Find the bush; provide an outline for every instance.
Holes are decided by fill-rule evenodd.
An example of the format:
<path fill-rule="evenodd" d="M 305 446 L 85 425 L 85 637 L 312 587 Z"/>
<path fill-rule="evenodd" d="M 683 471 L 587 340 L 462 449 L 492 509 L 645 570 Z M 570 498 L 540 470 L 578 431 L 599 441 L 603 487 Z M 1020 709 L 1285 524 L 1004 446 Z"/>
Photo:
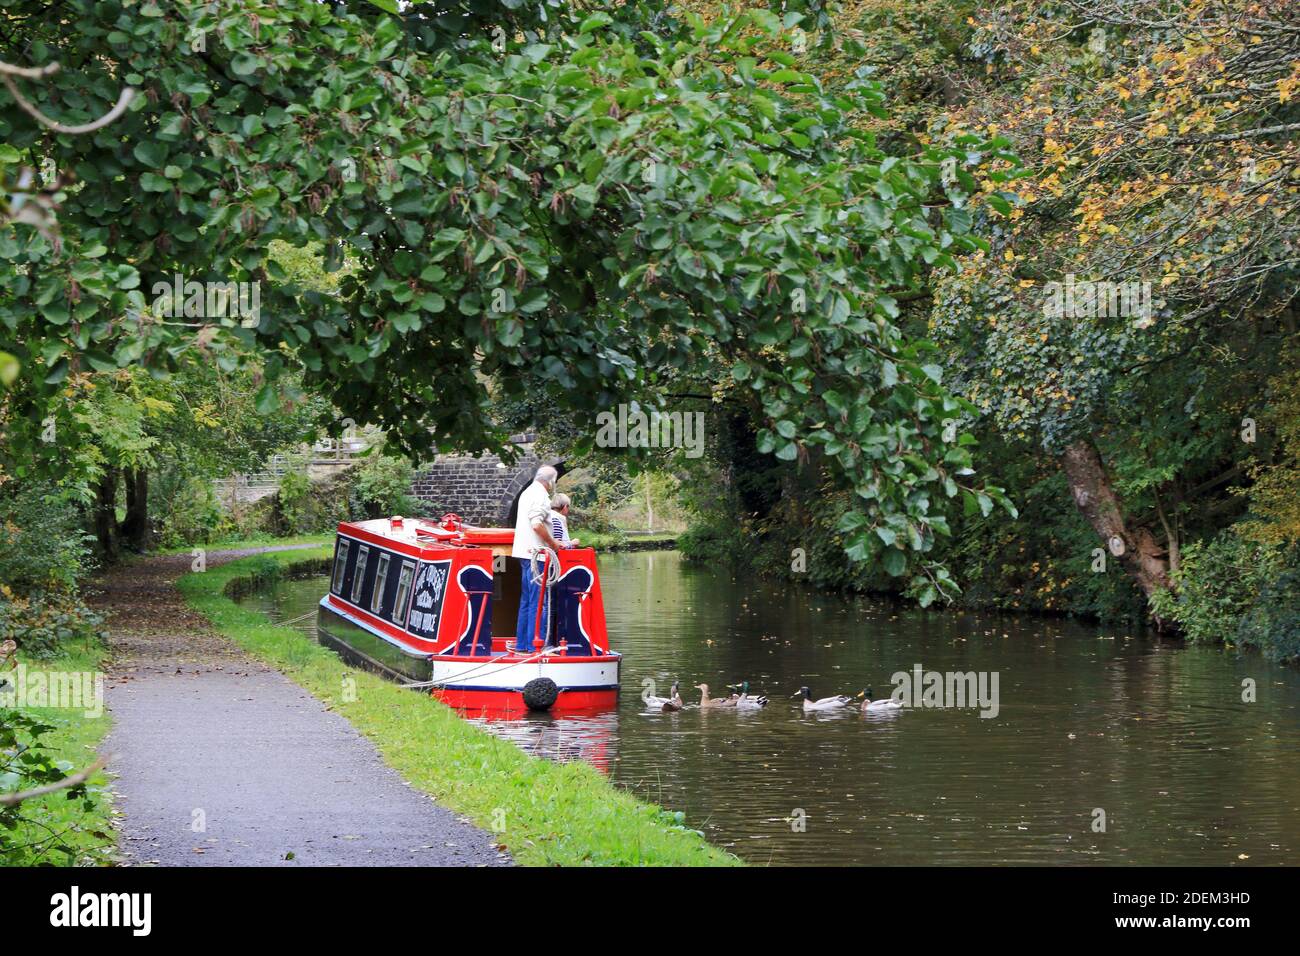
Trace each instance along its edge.
<path fill-rule="evenodd" d="M 1179 624 L 1189 641 L 1205 643 L 1233 643 L 1257 648 L 1275 662 L 1300 656 L 1300 573 L 1296 553 L 1279 545 L 1253 540 L 1229 528 L 1210 540 L 1189 545 L 1183 552 L 1180 568 L 1173 576 L 1174 590 L 1161 592 L 1153 603 L 1157 613 Z"/>
<path fill-rule="evenodd" d="M 285 530 L 291 533 L 304 533 L 318 530 L 316 516 L 311 502 L 312 484 L 307 474 L 291 467 L 280 479 L 277 494 L 277 508 Z"/>
<path fill-rule="evenodd" d="M 1292 568 L 1285 571 L 1261 593 L 1259 599 L 1241 621 L 1237 628 L 1236 634 L 1239 645 L 1257 647 L 1270 661 L 1287 663 L 1300 662 L 1300 569 Z"/>
<path fill-rule="evenodd" d="M 220 504 L 211 482 L 203 479 L 187 478 L 165 497 L 167 512 L 161 521 L 159 543 L 165 548 L 204 544 L 239 535 L 238 521 Z"/>
<path fill-rule="evenodd" d="M 90 570 L 93 536 L 84 533 L 76 506 L 57 495 L 51 487 L 37 485 L 21 488 L 0 498 L 0 582 L 19 594 L 38 589 L 63 592 L 75 592 L 79 581 Z"/>
<path fill-rule="evenodd" d="M 38 591 L 23 595 L 16 594 L 5 585 L 0 585 L 0 645 L 10 639 L 14 640 L 27 658 L 49 658 L 55 656 L 63 646 L 74 641 L 93 642 L 100 639 L 103 618 L 86 607 L 76 592 Z"/>
<path fill-rule="evenodd" d="M 420 503 L 408 493 L 411 485 L 414 469 L 410 462 L 403 458 L 376 454 L 366 458 L 354 471 L 354 479 L 351 498 L 356 503 L 356 516 L 370 518 L 384 517 L 398 514 L 411 515 L 419 511 Z"/>

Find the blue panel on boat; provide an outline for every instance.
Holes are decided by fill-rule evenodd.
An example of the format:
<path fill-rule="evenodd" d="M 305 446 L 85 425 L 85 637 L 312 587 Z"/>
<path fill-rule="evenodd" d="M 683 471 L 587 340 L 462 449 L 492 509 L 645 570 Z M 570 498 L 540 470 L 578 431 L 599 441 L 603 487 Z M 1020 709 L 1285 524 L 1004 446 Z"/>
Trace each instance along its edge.
<path fill-rule="evenodd" d="M 422 562 L 417 573 L 414 599 L 407 629 L 413 634 L 431 640 L 436 640 L 452 561 L 448 559 L 442 561 Z"/>

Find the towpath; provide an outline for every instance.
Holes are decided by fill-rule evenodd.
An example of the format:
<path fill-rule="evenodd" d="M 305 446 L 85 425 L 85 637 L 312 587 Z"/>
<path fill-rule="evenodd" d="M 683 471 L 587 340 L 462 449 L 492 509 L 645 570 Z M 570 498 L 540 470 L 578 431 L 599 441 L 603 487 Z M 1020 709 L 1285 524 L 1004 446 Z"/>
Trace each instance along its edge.
<path fill-rule="evenodd" d="M 245 654 L 185 603 L 174 582 L 190 570 L 190 555 L 148 557 L 113 569 L 99 579 L 91 603 L 106 615 L 112 657 L 107 679 L 107 705 L 114 723 L 102 753 L 116 755 L 111 764 L 122 860 L 129 865 L 507 865 L 511 858 L 493 848 L 493 836 L 434 803 L 382 762 L 373 744 L 341 717 L 286 677 Z M 208 553 L 209 566 L 254 553 L 287 548 L 277 547 Z"/>

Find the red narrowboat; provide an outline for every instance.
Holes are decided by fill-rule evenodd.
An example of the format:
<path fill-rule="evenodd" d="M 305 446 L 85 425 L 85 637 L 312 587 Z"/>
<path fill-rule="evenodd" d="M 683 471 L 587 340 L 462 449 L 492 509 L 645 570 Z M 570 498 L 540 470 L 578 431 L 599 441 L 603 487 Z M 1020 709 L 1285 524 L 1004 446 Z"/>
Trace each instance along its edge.
<path fill-rule="evenodd" d="M 329 593 L 320 600 L 317 628 L 322 640 L 356 663 L 429 689 L 434 696 L 459 709 L 510 715 L 528 710 L 595 711 L 617 704 L 621 655 L 610 649 L 594 549 L 578 548 L 538 554 L 530 571 L 545 583 L 548 597 L 535 625 L 536 637 L 529 648 L 516 648 L 514 633 L 520 598 L 520 562 L 509 559 L 514 535 L 511 529 L 467 527 L 454 514 L 437 521 L 395 518 L 339 523 Z"/>

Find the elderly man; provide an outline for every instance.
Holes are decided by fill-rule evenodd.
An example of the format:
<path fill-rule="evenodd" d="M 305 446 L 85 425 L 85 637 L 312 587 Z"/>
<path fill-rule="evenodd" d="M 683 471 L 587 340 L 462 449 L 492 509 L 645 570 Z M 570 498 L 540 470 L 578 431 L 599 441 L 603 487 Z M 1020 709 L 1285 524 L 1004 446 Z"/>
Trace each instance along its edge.
<path fill-rule="evenodd" d="M 534 580 L 532 556 L 544 547 L 557 551 L 570 546 L 556 540 L 551 529 L 550 514 L 551 510 L 550 497 L 557 479 L 557 470 L 549 466 L 542 466 L 537 470 L 533 483 L 520 495 L 512 554 L 521 564 L 521 595 L 514 648 L 520 652 L 528 652 L 532 650 L 539 603 L 543 603 L 542 620 L 545 628 L 547 614 L 544 582 Z M 540 561 L 536 574 L 541 575 Z M 550 635 L 544 635 L 544 644 Z"/>

